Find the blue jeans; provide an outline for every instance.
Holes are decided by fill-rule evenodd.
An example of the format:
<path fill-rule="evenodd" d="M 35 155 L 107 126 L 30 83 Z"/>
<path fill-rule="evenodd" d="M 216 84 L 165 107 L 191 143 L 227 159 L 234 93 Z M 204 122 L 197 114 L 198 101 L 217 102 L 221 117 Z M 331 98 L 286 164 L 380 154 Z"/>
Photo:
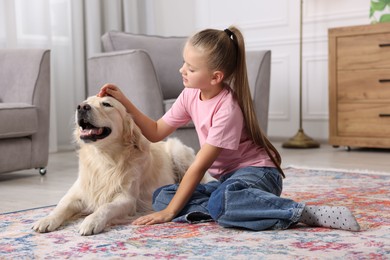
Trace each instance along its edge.
<path fill-rule="evenodd" d="M 198 185 L 189 201 L 174 221 L 182 221 L 193 222 L 213 220 L 223 227 L 233 227 L 242 228 L 259 231 L 269 229 L 285 229 L 298 222 L 305 204 L 294 202 L 293 200 L 280 197 L 282 190 L 282 177 L 276 168 L 262 167 L 246 167 L 223 176 L 220 180 Z M 163 186 L 155 191 L 153 197 L 153 209 L 157 211 L 163 210 L 169 203 L 177 191 L 178 184 Z"/>

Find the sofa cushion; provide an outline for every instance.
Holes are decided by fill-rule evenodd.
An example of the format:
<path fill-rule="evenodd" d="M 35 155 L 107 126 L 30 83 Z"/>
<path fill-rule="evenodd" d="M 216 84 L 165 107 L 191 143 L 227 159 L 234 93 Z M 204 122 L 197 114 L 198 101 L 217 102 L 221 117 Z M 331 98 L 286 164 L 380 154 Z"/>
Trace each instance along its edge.
<path fill-rule="evenodd" d="M 170 37 L 154 36 L 134 34 L 121 32 L 111 31 L 102 36 L 102 41 L 105 53 L 106 52 L 134 49 L 144 49 L 149 55 L 155 68 L 162 91 L 164 99 L 168 99 L 177 98 L 184 87 L 182 82 L 182 78 L 179 72 L 183 62 L 182 53 L 187 37 Z"/>
<path fill-rule="evenodd" d="M 28 104 L 22 103 L 0 103 L 0 120 L 1 124 L 0 131 L 0 139 L 13 138 L 18 137 L 22 137 L 31 135 L 37 132 L 38 126 L 38 118 L 37 111 L 36 107 Z"/>

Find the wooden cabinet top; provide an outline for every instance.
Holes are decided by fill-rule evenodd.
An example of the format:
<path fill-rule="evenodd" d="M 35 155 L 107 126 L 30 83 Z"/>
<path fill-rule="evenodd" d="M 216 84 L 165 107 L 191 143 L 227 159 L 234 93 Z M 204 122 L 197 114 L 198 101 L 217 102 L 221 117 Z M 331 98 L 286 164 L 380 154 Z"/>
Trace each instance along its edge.
<path fill-rule="evenodd" d="M 374 24 L 363 25 L 351 26 L 343 27 L 331 28 L 328 30 L 329 36 L 330 37 L 347 36 L 351 35 L 368 34 L 374 34 L 381 33 L 390 32 L 390 22 L 386 23 L 382 23 Z"/>

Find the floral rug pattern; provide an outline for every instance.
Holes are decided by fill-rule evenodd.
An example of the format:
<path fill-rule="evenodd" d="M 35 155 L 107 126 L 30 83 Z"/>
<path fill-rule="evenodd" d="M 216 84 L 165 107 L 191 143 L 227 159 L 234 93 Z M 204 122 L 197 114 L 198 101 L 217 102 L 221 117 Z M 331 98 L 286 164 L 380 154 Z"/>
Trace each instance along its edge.
<path fill-rule="evenodd" d="M 171 223 L 149 226 L 133 226 L 128 223 L 107 227 L 103 233 L 92 236 L 79 236 L 77 229 L 82 219 L 67 224 L 55 232 L 42 234 L 36 233 L 30 228 L 35 221 L 49 214 L 53 206 L 3 214 L 0 215 L 0 259 L 125 259 L 129 258 L 140 259 L 390 259 L 390 174 L 347 172 L 346 171 L 287 168 L 283 196 L 299 201 L 313 204 L 344 205 L 349 207 L 354 213 L 363 230 L 359 232 L 351 232 L 320 228 L 313 228 L 302 225 L 283 231 L 268 231 L 256 232 L 244 230 L 223 228 L 214 223 L 191 224 Z"/>

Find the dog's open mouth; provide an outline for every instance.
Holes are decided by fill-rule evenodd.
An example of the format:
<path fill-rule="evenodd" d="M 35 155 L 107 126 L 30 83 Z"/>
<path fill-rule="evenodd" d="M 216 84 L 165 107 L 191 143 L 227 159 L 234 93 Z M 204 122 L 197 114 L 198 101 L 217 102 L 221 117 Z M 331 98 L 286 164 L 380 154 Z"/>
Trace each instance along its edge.
<path fill-rule="evenodd" d="M 80 119 L 78 123 L 80 127 L 80 139 L 84 140 L 85 141 L 97 141 L 97 140 L 106 138 L 111 133 L 111 129 L 107 127 L 97 127 L 88 122 L 86 119 Z"/>

